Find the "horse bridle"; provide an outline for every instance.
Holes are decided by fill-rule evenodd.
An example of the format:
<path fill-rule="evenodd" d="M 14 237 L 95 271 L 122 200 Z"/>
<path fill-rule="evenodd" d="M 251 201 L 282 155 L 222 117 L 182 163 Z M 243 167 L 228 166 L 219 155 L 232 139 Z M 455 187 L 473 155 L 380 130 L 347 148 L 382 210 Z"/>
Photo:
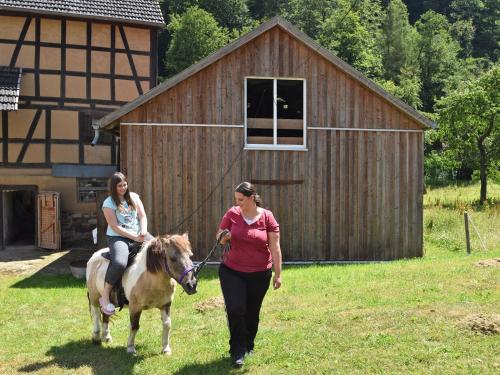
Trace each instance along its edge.
<path fill-rule="evenodd" d="M 194 266 L 187 268 L 183 271 L 178 279 L 175 278 L 168 265 L 168 259 L 165 259 L 165 267 L 168 275 L 182 285 L 183 279 L 190 273 L 188 272 L 193 272 L 193 277 L 194 275 L 195 279 L 201 270 L 205 265 L 207 261 L 215 250 L 220 246 L 221 246 L 221 242 L 222 238 L 228 234 L 230 230 L 224 229 L 220 234 L 211 250 L 208 254 L 205 259 L 196 266 Z M 225 248 L 228 248 L 228 243 L 226 243 Z"/>
<path fill-rule="evenodd" d="M 172 272 L 171 272 L 169 267 L 168 265 L 168 261 L 169 260 L 165 259 L 165 266 L 167 273 L 171 278 L 175 280 L 181 285 L 183 280 L 187 275 L 190 272 L 194 270 L 195 270 L 196 273 L 196 266 L 193 266 L 189 268 L 186 268 L 181 274 L 179 278 L 180 279 L 176 279 Z"/>

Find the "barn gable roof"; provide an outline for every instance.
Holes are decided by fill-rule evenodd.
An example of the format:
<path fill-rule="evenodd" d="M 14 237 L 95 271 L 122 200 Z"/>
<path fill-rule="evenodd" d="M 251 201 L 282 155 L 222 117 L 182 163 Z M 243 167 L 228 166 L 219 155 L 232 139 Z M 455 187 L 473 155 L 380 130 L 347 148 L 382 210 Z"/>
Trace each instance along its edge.
<path fill-rule="evenodd" d="M 164 27 L 164 22 L 163 17 L 158 0 L 94 0 L 90 1 L 86 0 L 0 0 L 0 10 L 7 10 L 11 11 L 64 16 L 73 16 L 86 18 L 101 19 L 111 21 L 121 21 L 133 24 L 139 24 L 157 27 Z"/>
<path fill-rule="evenodd" d="M 348 75 L 352 77 L 399 109 L 425 128 L 435 128 L 435 123 L 429 120 L 407 104 L 389 93 L 348 64 L 326 49 L 322 47 L 296 27 L 278 15 L 236 40 L 195 64 L 160 84 L 149 91 L 123 106 L 110 113 L 95 123 L 95 126 L 101 128 L 112 128 L 117 125 L 120 118 L 152 99 L 224 57 L 239 48 L 250 42 L 262 34 L 275 27 L 279 27 L 287 32 L 310 48 L 314 50 L 320 55 Z"/>

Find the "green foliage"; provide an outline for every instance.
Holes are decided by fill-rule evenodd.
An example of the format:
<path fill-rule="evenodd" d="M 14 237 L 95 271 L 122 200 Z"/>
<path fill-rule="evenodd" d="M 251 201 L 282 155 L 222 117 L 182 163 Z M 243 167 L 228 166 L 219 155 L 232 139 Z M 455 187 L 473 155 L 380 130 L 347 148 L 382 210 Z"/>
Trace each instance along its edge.
<path fill-rule="evenodd" d="M 384 78 L 399 84 L 402 69 L 413 70 L 419 65 L 416 60 L 417 52 L 418 35 L 414 27 L 409 24 L 407 8 L 401 0 L 391 0 L 387 8 L 385 16 L 382 23 L 382 30 L 380 43 L 382 52 L 382 58 L 384 69 Z"/>
<path fill-rule="evenodd" d="M 246 0 L 219 0 L 215 1 L 211 0 L 198 0 L 199 7 L 212 14 L 219 24 L 220 25 L 229 29 L 236 29 L 240 30 L 251 23 L 250 16 Z"/>
<path fill-rule="evenodd" d="M 498 42 L 500 39 L 500 25 L 498 22 L 500 15 L 500 2 L 497 0 L 454 0 L 450 6 L 450 18 L 454 20 L 458 23 L 466 23 L 470 24 L 469 29 L 472 28 L 472 33 L 468 30 L 467 42 L 473 56 L 478 57 L 485 56 L 496 62 L 500 56 L 500 52 Z"/>
<path fill-rule="evenodd" d="M 500 66 L 497 65 L 479 78 L 461 89 L 442 99 L 439 103 L 439 126 L 443 141 L 447 149 L 466 165 L 476 170 L 480 169 L 482 183 L 486 183 L 487 172 L 493 165 L 497 165 L 500 155 L 500 121 L 499 117 L 500 107 Z M 484 197 L 482 185 L 481 194 L 481 200 L 486 199 L 486 186 L 484 186 Z"/>
<path fill-rule="evenodd" d="M 419 56 L 418 56 L 421 72 L 423 109 L 426 111 L 432 111 L 436 100 L 443 96 L 447 80 L 453 73 L 457 66 L 457 58 L 460 48 L 458 43 L 451 37 L 450 30 L 450 25 L 444 16 L 431 11 L 427 11 L 419 20 L 415 25 L 420 35 L 419 46 Z"/>
<path fill-rule="evenodd" d="M 280 9 L 286 4 L 288 0 L 247 0 L 248 5 L 251 16 L 256 19 L 263 20 L 271 18 L 276 15 L 280 14 Z"/>
<path fill-rule="evenodd" d="M 183 70 L 227 44 L 229 40 L 229 33 L 226 29 L 219 26 L 214 18 L 211 14 L 204 10 L 196 6 L 189 8 L 182 16 L 172 15 L 172 21 L 168 24 L 168 29 L 172 35 L 172 40 L 165 57 L 168 75 L 171 76 Z"/>
<path fill-rule="evenodd" d="M 410 69 L 403 67 L 399 75 L 397 77 L 400 84 L 396 84 L 394 81 L 388 80 L 376 80 L 376 82 L 382 86 L 388 92 L 397 97 L 415 109 L 420 108 L 422 103 L 420 98 L 421 84 L 418 74 L 413 73 Z"/>
<path fill-rule="evenodd" d="M 309 36 L 314 39 L 317 38 L 318 34 L 320 31 L 321 25 L 334 11 L 337 1 L 335 0 L 289 0 L 282 11 L 282 15 L 293 24 L 299 28 Z"/>
<path fill-rule="evenodd" d="M 381 75 L 382 62 L 380 52 L 376 44 L 376 38 L 361 21 L 360 15 L 352 10 L 348 2 L 342 0 L 331 14 L 321 25 L 318 39 L 319 43 L 336 54 L 336 55 L 362 72 L 369 77 L 377 77 Z"/>

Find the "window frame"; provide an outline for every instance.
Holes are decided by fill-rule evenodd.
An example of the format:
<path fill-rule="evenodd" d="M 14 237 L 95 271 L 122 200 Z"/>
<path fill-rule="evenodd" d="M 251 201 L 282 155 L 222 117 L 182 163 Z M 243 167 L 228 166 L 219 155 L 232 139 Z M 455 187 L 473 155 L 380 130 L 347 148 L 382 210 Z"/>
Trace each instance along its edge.
<path fill-rule="evenodd" d="M 107 191 L 109 190 L 108 185 L 108 180 L 107 178 L 99 177 L 76 177 L 76 195 L 77 203 L 81 204 L 94 203 L 97 201 L 97 198 L 100 191 Z M 96 179 L 101 180 L 106 183 L 104 187 L 81 187 L 79 183 L 83 180 L 93 180 L 91 179 Z M 95 194 L 95 199 L 91 201 L 84 201 L 80 200 L 80 193 L 83 192 L 89 192 L 94 190 Z"/>
<path fill-rule="evenodd" d="M 275 77 L 253 76 L 244 76 L 244 101 L 243 105 L 244 109 L 244 150 L 277 150 L 300 151 L 307 151 L 307 128 L 306 124 L 307 114 L 307 103 L 306 98 L 307 86 L 307 82 L 305 78 L 287 77 Z M 247 85 L 248 79 L 265 79 L 273 81 L 273 144 L 249 144 L 247 138 L 247 104 Z M 278 111 L 277 102 L 277 84 L 278 80 L 294 80 L 303 82 L 303 143 L 299 145 L 277 144 L 278 119 L 277 116 Z"/>

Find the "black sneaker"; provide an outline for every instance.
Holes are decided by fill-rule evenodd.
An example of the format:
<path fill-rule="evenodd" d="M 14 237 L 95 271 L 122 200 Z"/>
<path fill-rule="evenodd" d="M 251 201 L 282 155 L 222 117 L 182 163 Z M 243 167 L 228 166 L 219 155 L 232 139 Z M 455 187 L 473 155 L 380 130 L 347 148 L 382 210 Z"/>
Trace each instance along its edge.
<path fill-rule="evenodd" d="M 244 362 L 244 355 L 242 354 L 243 355 L 238 355 L 233 357 L 233 363 L 234 367 L 238 367 L 238 368 L 243 366 Z"/>

